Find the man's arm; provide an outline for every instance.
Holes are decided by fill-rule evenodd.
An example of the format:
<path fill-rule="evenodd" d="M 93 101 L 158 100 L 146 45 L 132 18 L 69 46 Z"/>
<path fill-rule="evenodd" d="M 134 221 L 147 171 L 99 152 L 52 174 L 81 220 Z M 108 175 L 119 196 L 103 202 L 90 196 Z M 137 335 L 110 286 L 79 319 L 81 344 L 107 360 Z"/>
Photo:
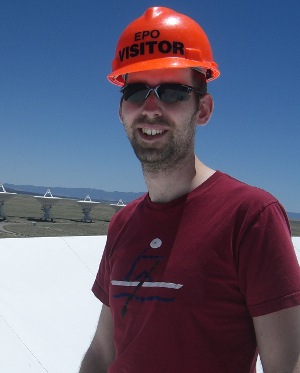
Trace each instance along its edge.
<path fill-rule="evenodd" d="M 299 357 L 300 353 L 300 306 L 296 306 L 266 315 L 253 318 L 259 352 L 263 368 L 265 373 L 300 373 L 300 361 Z"/>
<path fill-rule="evenodd" d="M 97 328 L 93 339 L 90 346 L 87 351 L 83 359 L 79 373 L 106 373 L 109 366 L 112 362 L 115 356 L 115 352 L 113 340 L 113 323 L 110 308 L 103 304 Z"/>

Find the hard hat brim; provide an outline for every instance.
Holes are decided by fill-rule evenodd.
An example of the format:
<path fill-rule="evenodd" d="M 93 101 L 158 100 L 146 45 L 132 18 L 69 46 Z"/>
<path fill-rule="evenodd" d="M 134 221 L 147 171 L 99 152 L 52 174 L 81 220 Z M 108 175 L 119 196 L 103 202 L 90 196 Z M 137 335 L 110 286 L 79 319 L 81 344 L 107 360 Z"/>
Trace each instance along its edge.
<path fill-rule="evenodd" d="M 204 61 L 199 64 L 199 61 L 193 60 L 188 60 L 183 58 L 177 57 L 164 57 L 164 58 L 142 61 L 132 64 L 125 66 L 114 71 L 107 76 L 108 80 L 112 83 L 119 86 L 124 86 L 124 80 L 123 76 L 129 73 L 143 71 L 164 69 L 177 68 L 200 67 L 200 68 L 210 70 L 211 72 L 211 77 L 206 81 L 210 81 L 216 79 L 220 74 L 217 64 L 213 62 L 206 62 Z"/>

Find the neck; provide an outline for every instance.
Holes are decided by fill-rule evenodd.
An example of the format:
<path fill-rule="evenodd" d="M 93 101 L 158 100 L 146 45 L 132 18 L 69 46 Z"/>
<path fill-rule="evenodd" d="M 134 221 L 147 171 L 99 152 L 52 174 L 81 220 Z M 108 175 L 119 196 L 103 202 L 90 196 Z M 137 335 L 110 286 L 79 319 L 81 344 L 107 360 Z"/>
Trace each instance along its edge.
<path fill-rule="evenodd" d="M 190 192 L 200 185 L 211 176 L 213 175 L 215 171 L 205 165 L 193 154 L 180 165 L 171 169 L 165 170 L 152 170 L 143 165 L 143 173 L 148 188 L 149 196 L 152 202 L 161 203 L 169 202 Z"/>

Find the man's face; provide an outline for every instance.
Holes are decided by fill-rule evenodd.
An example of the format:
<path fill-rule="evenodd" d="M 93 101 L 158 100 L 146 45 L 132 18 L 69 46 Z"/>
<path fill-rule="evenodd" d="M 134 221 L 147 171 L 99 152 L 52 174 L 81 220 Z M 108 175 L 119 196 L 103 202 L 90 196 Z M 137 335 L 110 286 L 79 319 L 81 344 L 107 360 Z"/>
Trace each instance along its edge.
<path fill-rule="evenodd" d="M 195 93 L 191 93 L 191 98 L 187 101 L 179 101 L 172 103 L 165 103 L 158 99 L 152 91 L 148 98 L 140 104 L 122 100 L 120 108 L 120 116 L 129 139 L 137 157 L 148 170 L 159 171 L 167 171 L 194 154 L 195 122 L 200 110 L 200 103 L 195 100 Z M 151 87 L 164 83 L 178 83 L 193 86 L 192 79 L 192 74 L 190 69 L 167 69 L 165 70 L 155 70 L 144 72 L 132 73 L 128 75 L 126 84 L 137 83 L 144 83 Z"/>

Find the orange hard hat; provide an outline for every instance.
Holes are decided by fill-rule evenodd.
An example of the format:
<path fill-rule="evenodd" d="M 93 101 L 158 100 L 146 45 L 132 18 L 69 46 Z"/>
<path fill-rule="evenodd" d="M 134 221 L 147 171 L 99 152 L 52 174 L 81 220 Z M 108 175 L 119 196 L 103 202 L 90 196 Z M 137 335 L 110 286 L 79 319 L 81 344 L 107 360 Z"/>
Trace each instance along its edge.
<path fill-rule="evenodd" d="M 203 71 L 206 75 L 207 81 L 215 79 L 220 75 L 217 64 L 213 60 L 212 52 L 208 38 L 202 28 L 192 19 L 171 9 L 163 7 L 152 7 L 147 9 L 143 15 L 135 20 L 126 27 L 119 39 L 117 45 L 114 59 L 112 63 L 112 71 L 108 76 L 109 81 L 117 85 L 124 85 L 124 75 L 134 72 L 158 69 L 173 68 L 181 68 L 192 67 Z"/>

